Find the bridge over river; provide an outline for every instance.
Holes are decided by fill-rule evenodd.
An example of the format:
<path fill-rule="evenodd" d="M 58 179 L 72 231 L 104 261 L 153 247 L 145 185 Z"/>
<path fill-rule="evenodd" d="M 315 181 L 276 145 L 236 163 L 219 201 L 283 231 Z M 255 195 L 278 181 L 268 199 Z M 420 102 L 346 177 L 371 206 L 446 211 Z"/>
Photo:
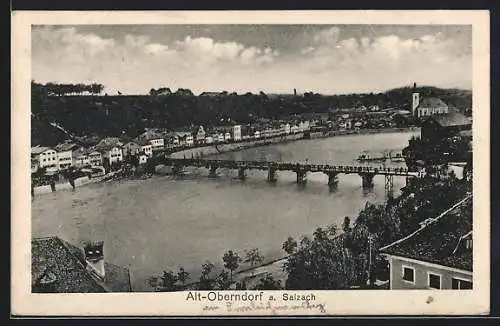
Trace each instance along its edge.
<path fill-rule="evenodd" d="M 307 173 L 325 173 L 328 177 L 328 185 L 333 187 L 338 184 L 337 174 L 358 174 L 361 178 L 363 188 L 369 188 L 373 187 L 373 179 L 375 175 L 384 175 L 386 192 L 392 194 L 393 186 L 393 177 L 398 176 L 405 177 L 408 184 L 409 178 L 421 177 L 425 176 L 421 172 L 410 171 L 406 168 L 395 168 L 357 165 L 341 165 L 285 162 L 261 161 L 210 160 L 208 159 L 182 158 L 170 158 L 166 157 L 163 163 L 173 167 L 173 174 L 180 174 L 185 166 L 205 168 L 210 171 L 210 176 L 216 176 L 218 168 L 234 169 L 238 169 L 238 177 L 243 181 L 246 177 L 245 172 L 247 169 L 264 170 L 268 170 L 268 182 L 277 182 L 276 175 L 277 171 L 291 171 L 296 173 L 297 179 L 297 184 L 305 184 L 307 181 Z"/>

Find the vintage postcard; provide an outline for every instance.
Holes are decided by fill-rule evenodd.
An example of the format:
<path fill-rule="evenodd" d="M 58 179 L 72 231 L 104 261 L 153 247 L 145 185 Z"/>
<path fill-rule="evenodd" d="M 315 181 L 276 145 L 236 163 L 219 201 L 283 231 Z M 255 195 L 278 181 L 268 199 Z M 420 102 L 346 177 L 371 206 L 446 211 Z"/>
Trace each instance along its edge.
<path fill-rule="evenodd" d="M 414 315 L 472 315 L 489 313 L 490 262 L 489 161 L 489 13 L 485 11 L 439 11 L 141 12 L 13 12 L 12 83 L 12 314 L 28 316 L 263 316 Z"/>

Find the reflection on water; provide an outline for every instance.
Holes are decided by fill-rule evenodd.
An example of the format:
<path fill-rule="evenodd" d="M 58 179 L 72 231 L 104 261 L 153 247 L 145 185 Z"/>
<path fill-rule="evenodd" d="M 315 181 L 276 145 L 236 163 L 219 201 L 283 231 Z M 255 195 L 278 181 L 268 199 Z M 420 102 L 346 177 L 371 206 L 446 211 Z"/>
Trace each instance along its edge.
<path fill-rule="evenodd" d="M 339 175 L 336 187 L 327 186 L 328 178 L 324 173 L 310 173 L 304 186 L 297 186 L 295 173 L 287 171 L 277 172 L 277 183 L 267 183 L 267 171 L 248 170 L 245 182 L 237 179 L 237 171 L 219 169 L 217 178 L 209 178 L 207 169 L 188 169 L 189 174 L 181 177 L 156 177 L 146 180 L 123 181 L 109 184 L 90 185 L 71 191 L 56 192 L 35 198 L 32 204 L 32 236 L 57 235 L 76 244 L 89 239 L 101 239 L 105 241 L 105 256 L 110 262 L 131 267 L 134 290 L 148 290 L 145 279 L 166 269 L 176 269 L 181 266 L 192 273 L 192 279 L 198 278 L 200 265 L 207 259 L 219 265 L 222 255 L 229 249 L 240 251 L 256 247 L 260 249 L 267 258 L 276 258 L 282 255 L 281 244 L 288 236 L 297 237 L 309 234 L 317 227 L 335 223 L 341 224 L 345 215 L 354 217 L 367 202 L 384 202 L 384 176 L 374 177 L 374 188 L 367 191 L 362 189 L 359 174 Z M 403 148 L 414 133 L 349 136 L 307 141 L 250 149 L 240 152 L 221 154 L 218 158 L 264 160 L 298 161 L 351 164 L 361 151 L 368 149 L 372 151 Z M 404 185 L 404 178 L 394 177 L 396 191 Z"/>

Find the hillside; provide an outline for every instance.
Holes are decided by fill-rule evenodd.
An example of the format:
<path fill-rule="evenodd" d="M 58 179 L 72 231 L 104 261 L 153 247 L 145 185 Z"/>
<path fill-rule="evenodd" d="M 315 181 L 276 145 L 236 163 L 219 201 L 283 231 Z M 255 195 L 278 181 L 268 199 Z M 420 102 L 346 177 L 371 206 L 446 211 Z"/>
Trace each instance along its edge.
<path fill-rule="evenodd" d="M 332 112 L 338 109 L 348 109 L 361 106 L 377 105 L 382 108 L 394 108 L 409 109 L 412 89 L 408 87 L 393 89 L 383 93 L 333 95 L 325 96 L 310 92 L 299 96 L 287 95 L 269 96 L 262 92 L 258 94 L 247 93 L 242 95 L 224 92 L 216 94 L 194 96 L 189 90 L 181 89 L 176 92 L 159 92 L 152 89 L 151 95 L 134 96 L 80 95 L 50 95 L 40 91 L 39 84 L 34 84 L 32 94 L 32 144 L 52 145 L 68 137 L 65 133 L 48 123 L 56 123 L 72 134 L 79 136 L 116 136 L 124 132 L 133 138 L 147 128 L 164 128 L 171 129 L 200 124 L 207 127 L 236 122 L 243 124 L 251 123 L 260 118 L 281 119 L 295 114 Z M 471 107 L 472 96 L 470 91 L 454 89 L 443 89 L 432 87 L 420 87 L 419 91 L 424 96 L 433 96 L 441 98 L 451 106 L 461 110 Z"/>

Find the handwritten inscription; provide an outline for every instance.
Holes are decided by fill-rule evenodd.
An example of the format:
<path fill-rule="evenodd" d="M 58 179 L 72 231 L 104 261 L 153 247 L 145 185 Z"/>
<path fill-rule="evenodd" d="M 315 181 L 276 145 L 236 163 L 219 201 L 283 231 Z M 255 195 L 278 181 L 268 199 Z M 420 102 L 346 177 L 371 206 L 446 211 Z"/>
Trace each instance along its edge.
<path fill-rule="evenodd" d="M 278 301 L 275 294 L 265 296 L 263 291 L 253 292 L 233 293 L 229 294 L 213 291 L 207 293 L 205 292 L 189 291 L 185 301 L 201 301 L 218 302 L 224 304 L 206 304 L 202 306 L 202 311 L 207 313 L 218 311 L 230 313 L 239 313 L 243 314 L 253 312 L 261 313 L 265 314 L 270 313 L 274 315 L 283 314 L 292 311 L 308 310 L 314 313 L 326 314 L 326 304 L 316 302 L 316 296 L 312 293 L 282 293 L 280 302 Z"/>
<path fill-rule="evenodd" d="M 243 313 L 259 311 L 266 311 L 270 312 L 275 315 L 280 313 L 285 313 L 289 311 L 304 310 L 309 310 L 321 313 L 326 315 L 326 309 L 325 304 L 319 303 L 312 303 L 308 301 L 305 301 L 301 303 L 293 304 L 287 304 L 275 303 L 271 301 L 267 301 L 266 303 L 260 303 L 252 302 L 248 304 L 241 304 L 230 302 L 226 302 L 226 311 L 230 313 Z"/>

